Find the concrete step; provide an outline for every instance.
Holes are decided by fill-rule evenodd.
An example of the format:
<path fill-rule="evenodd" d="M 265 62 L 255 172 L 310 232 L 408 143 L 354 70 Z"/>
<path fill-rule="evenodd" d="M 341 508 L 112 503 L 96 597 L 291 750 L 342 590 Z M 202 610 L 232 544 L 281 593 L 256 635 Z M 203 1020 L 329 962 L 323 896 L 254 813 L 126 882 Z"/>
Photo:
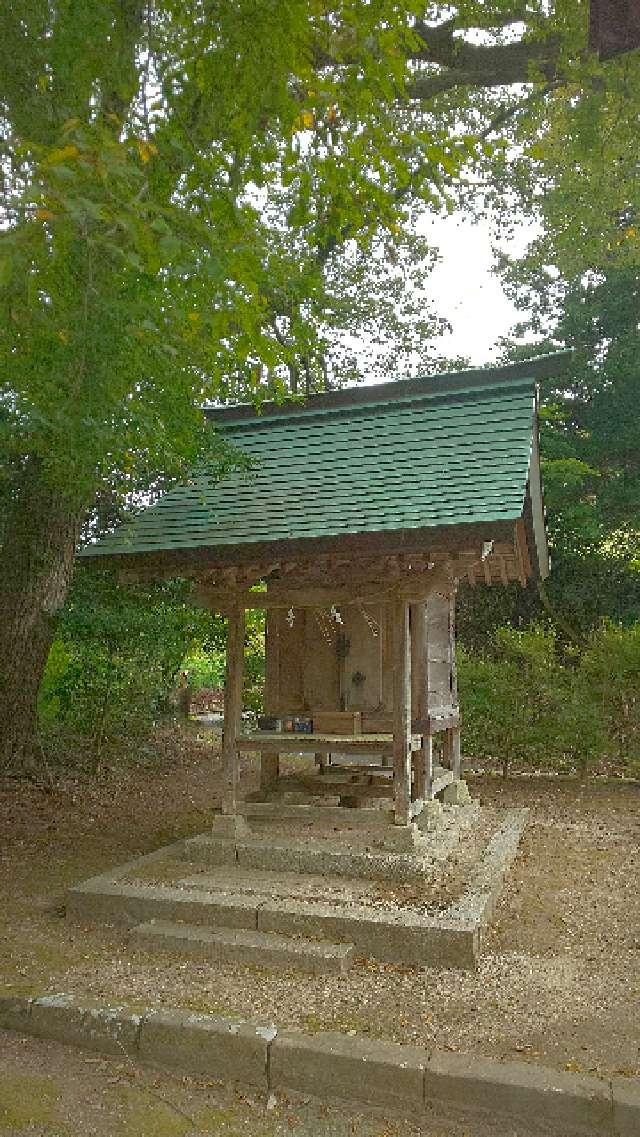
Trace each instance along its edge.
<path fill-rule="evenodd" d="M 259 802 L 247 800 L 238 804 L 239 811 L 251 825 L 275 822 L 279 824 L 286 822 L 296 826 L 316 826 L 330 828 L 336 830 L 383 830 L 391 834 L 395 828 L 393 811 L 389 809 L 363 808 L 353 808 L 324 805 L 295 804 L 272 800 Z"/>
<path fill-rule="evenodd" d="M 389 906 L 390 886 L 388 882 L 357 880 L 344 877 L 249 868 L 242 868 L 237 865 L 202 866 L 194 871 L 194 866 L 185 866 L 191 870 L 190 874 L 176 881 L 176 886 L 182 890 L 195 890 L 199 894 L 244 896 L 258 906 L 266 901 L 294 899 L 324 904 L 345 905 L 379 904 Z M 218 926 L 231 926 L 249 928 L 250 924 L 226 925 L 224 918 L 218 921 Z M 184 920 L 178 915 L 177 920 L 189 923 L 202 922 L 191 916 Z"/>
<path fill-rule="evenodd" d="M 173 954 L 215 962 L 271 968 L 293 968 L 316 974 L 344 974 L 351 966 L 354 954 L 353 944 L 290 937 L 281 933 L 234 929 L 210 930 L 202 926 L 153 920 L 132 929 L 132 938 L 140 946 Z"/>
<path fill-rule="evenodd" d="M 236 842 L 205 836 L 186 841 L 183 851 L 183 859 L 196 863 L 215 865 L 231 863 L 231 851 L 235 850 L 236 863 L 241 868 L 265 869 L 269 871 L 327 875 L 409 883 L 422 880 L 429 857 L 427 841 L 409 830 L 402 835 L 407 844 L 404 851 L 399 843 L 395 848 L 366 847 L 309 837 L 304 842 L 285 836 L 266 835 Z M 414 847 L 414 840 L 422 846 L 419 850 Z"/>

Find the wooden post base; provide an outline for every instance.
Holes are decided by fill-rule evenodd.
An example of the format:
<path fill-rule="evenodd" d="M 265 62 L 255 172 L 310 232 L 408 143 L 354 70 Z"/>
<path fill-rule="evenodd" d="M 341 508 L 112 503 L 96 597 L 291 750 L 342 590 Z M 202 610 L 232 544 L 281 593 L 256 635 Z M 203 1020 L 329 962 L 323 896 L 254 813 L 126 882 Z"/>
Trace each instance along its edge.
<path fill-rule="evenodd" d="M 279 755 L 276 753 L 263 753 L 260 754 L 260 780 L 259 785 L 261 791 L 268 791 L 277 782 L 279 775 Z"/>

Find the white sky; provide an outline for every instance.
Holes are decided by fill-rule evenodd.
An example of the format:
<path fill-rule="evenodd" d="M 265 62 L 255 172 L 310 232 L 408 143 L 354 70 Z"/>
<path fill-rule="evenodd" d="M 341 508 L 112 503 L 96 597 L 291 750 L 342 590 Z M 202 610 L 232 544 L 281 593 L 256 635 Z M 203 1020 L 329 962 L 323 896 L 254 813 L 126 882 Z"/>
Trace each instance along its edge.
<path fill-rule="evenodd" d="M 433 245 L 439 247 L 442 259 L 425 283 L 427 293 L 437 311 L 453 325 L 453 333 L 436 339 L 433 344 L 445 355 L 466 355 L 473 365 L 482 365 L 497 358 L 496 342 L 500 336 L 507 334 L 515 322 L 522 319 L 523 313 L 517 312 L 503 292 L 498 278 L 490 272 L 494 260 L 490 221 L 474 221 L 462 213 L 443 218 L 424 218 L 419 229 Z M 520 255 L 534 234 L 532 228 L 527 225 L 507 251 Z"/>

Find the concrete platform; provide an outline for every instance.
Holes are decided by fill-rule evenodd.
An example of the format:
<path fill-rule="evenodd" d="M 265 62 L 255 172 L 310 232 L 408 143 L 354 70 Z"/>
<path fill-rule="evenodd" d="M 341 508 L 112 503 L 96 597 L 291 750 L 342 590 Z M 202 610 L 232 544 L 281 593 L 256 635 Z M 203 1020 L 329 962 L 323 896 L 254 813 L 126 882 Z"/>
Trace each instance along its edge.
<path fill-rule="evenodd" d="M 482 929 L 487 925 L 506 872 L 515 857 L 526 820 L 526 811 L 507 811 L 470 875 L 453 877 L 456 888 L 443 906 L 437 903 L 440 867 L 477 815 L 477 806 L 446 806 L 441 813 L 451 821 L 428 833 L 413 833 L 414 852 L 400 853 L 369 846 L 373 834 L 358 830 L 358 840 L 338 841 L 311 831 L 306 837 L 274 839 L 271 833 L 247 837 L 244 828 L 236 841 L 214 839 L 208 834 L 182 842 L 70 889 L 67 899 L 67 917 L 75 922 L 115 924 L 132 929 L 133 939 L 181 954 L 199 953 L 201 958 L 276 967 L 298 965 L 320 970 L 345 969 L 354 954 L 388 963 L 456 968 L 475 968 L 480 950 Z"/>
<path fill-rule="evenodd" d="M 352 944 L 294 938 L 278 933 L 239 930 L 225 930 L 213 931 L 199 926 L 155 920 L 132 929 L 132 940 L 142 946 L 157 950 L 167 951 L 174 955 L 226 963 L 283 969 L 293 968 L 317 974 L 344 974 L 353 962 L 354 949 Z"/>
<path fill-rule="evenodd" d="M 325 875 L 373 880 L 419 883 L 424 877 L 429 861 L 428 856 L 415 852 L 406 854 L 341 846 L 339 842 L 309 838 L 304 841 L 283 838 L 257 839 L 233 843 L 237 864 L 243 868 L 250 869 Z M 230 863 L 231 851 L 228 842 L 206 837 L 185 844 L 184 859 L 213 865 Z"/>

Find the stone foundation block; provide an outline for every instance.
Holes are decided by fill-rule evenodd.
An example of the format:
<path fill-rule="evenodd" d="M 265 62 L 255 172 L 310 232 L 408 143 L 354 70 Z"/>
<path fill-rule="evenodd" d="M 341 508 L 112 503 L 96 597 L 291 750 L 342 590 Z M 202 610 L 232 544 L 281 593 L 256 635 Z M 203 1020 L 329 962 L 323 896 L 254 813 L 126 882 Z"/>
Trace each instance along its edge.
<path fill-rule="evenodd" d="M 150 1011 L 144 1018 L 140 1035 L 139 1054 L 144 1061 L 170 1069 L 218 1080 L 238 1081 L 267 1090 L 267 1062 L 268 1048 L 277 1031 L 271 1024 L 260 1025 L 208 1015 L 175 1010 Z"/>
<path fill-rule="evenodd" d="M 249 835 L 250 831 L 246 821 L 241 814 L 219 814 L 214 817 L 211 831 L 214 838 L 221 838 L 229 840 L 233 840 L 240 839 Z"/>
<path fill-rule="evenodd" d="M 290 1032 L 278 1033 L 271 1047 L 270 1060 L 270 1087 L 272 1091 L 289 1090 L 328 1100 L 358 1101 L 387 1110 L 391 1113 L 418 1114 L 422 1111 L 424 1074 L 428 1053 L 417 1048 L 347 1036 L 334 1032 L 325 1032 L 310 1036 Z"/>
<path fill-rule="evenodd" d="M 70 995 L 60 994 L 36 999 L 32 1004 L 29 1022 L 29 1033 L 39 1037 L 53 1040 L 104 1053 L 122 1056 L 134 1054 L 137 1048 L 141 1017 L 122 1007 L 105 1007 L 88 1000 L 79 1000 Z"/>
<path fill-rule="evenodd" d="M 236 863 L 237 859 L 235 840 L 223 837 L 216 833 L 215 837 L 207 834 L 188 839 L 183 844 L 180 858 L 190 862 L 200 862 L 210 864 L 220 864 L 231 865 Z"/>
<path fill-rule="evenodd" d="M 444 804 L 455 805 L 461 805 L 468 804 L 471 800 L 467 783 L 463 780 L 458 780 L 452 782 L 443 789 L 442 794 L 442 799 Z"/>
<path fill-rule="evenodd" d="M 153 921 L 133 929 L 133 938 L 138 944 L 151 950 L 160 950 L 179 955 L 217 962 L 279 969 L 296 968 L 318 974 L 333 973 L 344 974 L 350 967 L 354 953 L 352 945 L 288 937 L 277 934 L 237 929 L 210 930 L 199 926 L 158 921 Z"/>
<path fill-rule="evenodd" d="M 26 996 L 10 995 L 0 996 L 0 1029 L 10 1030 L 28 1033 L 32 999 Z"/>
<path fill-rule="evenodd" d="M 348 914 L 333 905 L 308 904 L 301 901 L 271 901 L 261 905 L 258 910 L 258 930 L 312 938 L 324 938 L 333 942 L 346 941 L 354 944 L 357 953 L 384 962 L 401 963 L 413 966 L 435 966 L 475 969 L 479 946 L 478 930 L 471 925 L 439 919 L 429 920 L 416 913 L 404 912 L 396 918 L 377 916 L 367 909 L 351 908 Z"/>
<path fill-rule="evenodd" d="M 293 841 L 287 844 L 269 843 L 266 839 L 237 844 L 238 865 L 242 868 L 263 869 L 272 872 L 293 872 L 305 874 L 337 876 L 370 880 L 391 880 L 401 882 L 421 882 L 424 874 L 423 864 L 417 855 L 378 848 L 358 851 L 345 845 L 344 850 L 328 849 L 310 839 L 305 846 Z M 410 849 L 414 851 L 415 837 L 411 826 L 411 833 L 401 839 L 411 841 Z"/>
<path fill-rule="evenodd" d="M 441 820 L 443 811 L 442 804 L 439 799 L 426 800 L 417 819 L 417 824 L 420 831 L 433 833 Z"/>
<path fill-rule="evenodd" d="M 257 928 L 256 904 L 250 897 L 220 896 L 213 899 L 210 894 L 195 889 L 187 891 L 175 888 L 138 885 L 120 885 L 116 883 L 94 890 L 84 886 L 69 890 L 66 905 L 67 918 L 79 923 L 100 922 L 132 928 L 153 918 L 238 928 Z"/>
<path fill-rule="evenodd" d="M 563 1137 L 582 1132 L 607 1137 L 611 1134 L 612 1110 L 608 1083 L 589 1076 L 571 1074 L 527 1063 L 505 1062 L 456 1054 L 435 1052 L 430 1057 L 425 1076 L 425 1102 L 443 1103 L 471 1111 L 487 1111 L 549 1126 Z"/>

